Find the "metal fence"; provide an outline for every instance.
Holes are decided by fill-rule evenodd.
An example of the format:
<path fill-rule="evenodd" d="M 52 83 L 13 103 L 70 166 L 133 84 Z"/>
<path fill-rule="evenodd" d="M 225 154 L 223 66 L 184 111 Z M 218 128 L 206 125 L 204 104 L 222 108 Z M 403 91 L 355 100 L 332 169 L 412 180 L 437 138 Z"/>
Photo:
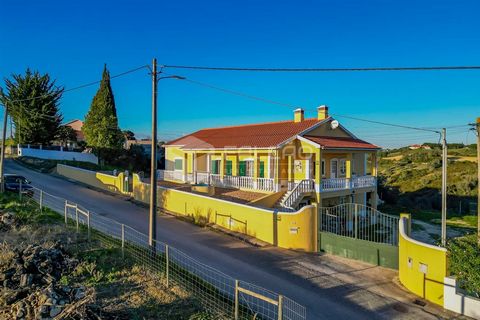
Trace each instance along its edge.
<path fill-rule="evenodd" d="M 306 319 L 306 311 L 305 307 L 282 295 L 257 286 L 253 284 L 235 279 L 215 269 L 196 260 L 179 250 L 159 241 L 154 241 L 154 248 L 149 246 L 148 236 L 126 225 L 102 216 L 68 200 L 47 193 L 34 187 L 31 191 L 20 193 L 21 197 L 27 197 L 35 201 L 42 208 L 48 208 L 64 216 L 66 226 L 73 226 L 79 232 L 87 232 L 89 236 L 98 240 L 105 244 L 121 248 L 122 255 L 127 255 L 131 257 L 138 263 L 163 276 L 166 281 L 167 285 L 174 284 L 181 286 L 193 294 L 202 304 L 206 310 L 222 319 L 247 319 L 298 320 Z"/>
<path fill-rule="evenodd" d="M 365 240 L 378 243 L 383 243 L 395 246 L 398 246 L 398 225 L 399 217 L 389 215 L 381 212 L 373 208 L 359 204 L 349 203 L 330 207 L 323 207 L 319 208 L 319 230 L 325 232 L 333 233 L 342 236 Z"/>

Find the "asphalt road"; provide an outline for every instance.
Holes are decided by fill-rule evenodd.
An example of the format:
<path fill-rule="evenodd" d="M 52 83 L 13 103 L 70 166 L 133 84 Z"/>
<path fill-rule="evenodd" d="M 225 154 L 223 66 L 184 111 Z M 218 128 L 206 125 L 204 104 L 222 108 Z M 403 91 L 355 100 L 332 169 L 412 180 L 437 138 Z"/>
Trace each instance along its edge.
<path fill-rule="evenodd" d="M 427 318 L 431 314 L 423 313 L 422 309 L 415 308 L 396 298 L 382 294 L 381 287 L 375 280 L 362 278 L 365 273 L 351 267 L 350 263 L 332 262 L 332 257 L 300 253 L 273 247 L 257 248 L 226 235 L 203 228 L 167 215 L 159 215 L 157 230 L 159 240 L 179 249 L 201 262 L 211 266 L 237 279 L 249 282 L 284 295 L 307 307 L 307 319 L 350 319 L 405 318 L 418 317 Z M 121 198 L 102 193 L 54 176 L 30 170 L 8 158 L 5 169 L 6 173 L 16 173 L 24 175 L 37 187 L 49 193 L 79 204 L 98 214 L 109 217 L 147 234 L 148 209 L 134 204 Z M 380 275 L 382 267 L 372 271 L 381 281 L 388 282 L 392 273 L 385 272 L 385 280 Z M 400 289 L 398 296 L 404 296 Z M 404 307 L 398 308 L 399 302 Z M 330 273 L 339 275 L 334 277 Z"/>

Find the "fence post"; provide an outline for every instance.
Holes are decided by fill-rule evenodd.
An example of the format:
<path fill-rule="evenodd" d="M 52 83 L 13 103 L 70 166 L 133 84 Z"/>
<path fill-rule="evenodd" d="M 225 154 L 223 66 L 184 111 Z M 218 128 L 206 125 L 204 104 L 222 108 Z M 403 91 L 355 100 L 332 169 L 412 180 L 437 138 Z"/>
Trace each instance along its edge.
<path fill-rule="evenodd" d="M 165 249 L 166 265 L 166 283 L 167 289 L 169 286 L 169 246 L 167 245 L 165 245 Z"/>
<path fill-rule="evenodd" d="M 284 296 L 280 295 L 278 297 L 278 320 L 282 320 L 283 318 L 283 297 Z"/>
<path fill-rule="evenodd" d="M 238 289 L 239 285 L 239 281 L 237 280 L 235 280 L 235 304 L 234 315 L 234 319 L 237 320 L 239 319 L 239 293 Z"/>
<path fill-rule="evenodd" d="M 87 235 L 89 241 L 90 239 L 90 212 L 91 211 L 87 210 Z"/>
<path fill-rule="evenodd" d="M 17 180 L 19 181 L 19 198 L 21 202 L 22 199 L 22 181 L 21 179 Z"/>
<path fill-rule="evenodd" d="M 65 200 L 65 204 L 64 215 L 65 225 L 68 226 L 67 215 L 68 206 L 68 202 L 69 201 Z"/>
<path fill-rule="evenodd" d="M 355 239 L 359 238 L 358 237 L 358 204 L 355 204 L 354 207 L 354 224 L 355 232 L 354 230 L 355 235 Z"/>
<path fill-rule="evenodd" d="M 121 224 L 121 244 L 122 254 L 122 258 L 124 258 L 124 254 L 125 240 L 125 225 L 123 224 Z"/>
<path fill-rule="evenodd" d="M 76 218 L 76 231 L 79 232 L 79 219 L 78 210 L 78 206 L 77 204 L 75 208 Z"/>
<path fill-rule="evenodd" d="M 39 200 L 40 212 L 42 212 L 43 204 L 43 190 L 40 190 L 40 196 Z"/>

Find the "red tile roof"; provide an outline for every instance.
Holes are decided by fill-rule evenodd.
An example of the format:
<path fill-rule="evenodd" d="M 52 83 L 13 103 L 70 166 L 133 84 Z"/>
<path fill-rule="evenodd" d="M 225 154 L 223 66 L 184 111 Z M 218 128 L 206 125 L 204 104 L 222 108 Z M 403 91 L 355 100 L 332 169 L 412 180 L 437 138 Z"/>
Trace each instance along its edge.
<path fill-rule="evenodd" d="M 382 149 L 377 146 L 362 140 L 351 137 L 339 137 L 313 136 L 305 135 L 303 137 L 315 143 L 319 144 L 322 148 L 329 149 L 345 148 L 364 149 Z"/>
<path fill-rule="evenodd" d="M 321 122 L 315 118 L 310 119 L 306 119 L 302 122 L 286 121 L 246 125 L 216 128 L 204 129 L 191 134 L 169 142 L 165 145 L 181 145 L 183 149 L 201 149 L 224 148 L 264 148 L 275 147 L 292 137 Z"/>

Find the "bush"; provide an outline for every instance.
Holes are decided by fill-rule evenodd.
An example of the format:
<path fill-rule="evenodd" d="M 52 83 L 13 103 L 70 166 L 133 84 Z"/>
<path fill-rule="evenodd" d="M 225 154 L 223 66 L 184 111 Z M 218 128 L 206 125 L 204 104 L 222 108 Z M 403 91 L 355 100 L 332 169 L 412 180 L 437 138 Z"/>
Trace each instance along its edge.
<path fill-rule="evenodd" d="M 450 270 L 453 275 L 455 275 L 460 284 L 461 288 L 467 291 L 467 293 L 480 299 L 480 246 L 477 241 L 477 235 L 474 234 L 463 237 L 453 239 L 447 244 L 450 266 Z"/>

